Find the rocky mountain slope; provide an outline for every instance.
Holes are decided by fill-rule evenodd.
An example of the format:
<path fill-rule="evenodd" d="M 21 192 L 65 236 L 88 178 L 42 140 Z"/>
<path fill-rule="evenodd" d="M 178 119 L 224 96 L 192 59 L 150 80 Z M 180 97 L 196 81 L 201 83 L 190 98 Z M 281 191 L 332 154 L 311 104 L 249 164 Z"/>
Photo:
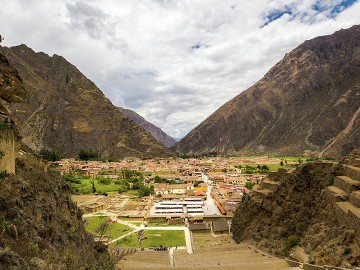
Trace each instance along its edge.
<path fill-rule="evenodd" d="M 252 239 L 258 247 L 271 253 L 282 256 L 291 256 L 306 263 L 322 265 L 353 267 L 360 265 L 360 168 L 347 165 L 342 165 L 334 163 L 310 163 L 300 167 L 292 173 L 280 172 L 271 174 L 270 178 L 255 186 L 249 197 L 241 204 L 235 212 L 231 229 L 234 237 L 239 242 L 245 239 Z"/>
<path fill-rule="evenodd" d="M 166 147 L 169 148 L 175 145 L 177 143 L 176 142 L 172 137 L 168 135 L 158 127 L 148 121 L 134 111 L 120 107 L 118 107 L 119 110 L 128 116 L 129 119 L 140 125 L 146 130 L 160 143 Z"/>
<path fill-rule="evenodd" d="M 11 123 L 9 105 L 13 102 L 18 102 L 25 99 L 25 90 L 18 72 L 12 67 L 2 53 L 0 47 L 0 141 L 2 146 L 8 143 L 12 146 L 8 152 L 12 150 L 16 155 L 16 174 L 8 174 L 0 167 L 0 269 L 19 270 L 44 270 L 113 269 L 114 264 L 108 254 L 105 247 L 101 244 L 96 244 L 90 235 L 85 231 L 80 211 L 71 200 L 69 186 L 60 178 L 47 172 L 46 167 L 20 140 L 13 122 Z M 0 158 L 8 162 L 11 157 L 3 154 L 5 149 L 0 149 Z M 13 134 L 11 142 L 6 142 L 3 134 Z"/>
<path fill-rule="evenodd" d="M 338 156 L 360 147 L 360 26 L 354 26 L 349 29 L 336 32 L 332 35 L 319 37 L 305 42 L 289 53 L 266 74 L 260 81 L 225 104 L 194 129 L 183 139 L 178 143 L 174 150 L 181 153 L 203 153 L 210 152 L 231 153 L 235 152 L 250 153 L 261 153 L 293 155 L 299 155 L 308 150 L 323 156 Z"/>
<path fill-rule="evenodd" d="M 167 149 L 161 145 L 140 126 L 131 121 L 112 104 L 94 84 L 84 76 L 81 72 L 62 57 L 57 55 L 51 57 L 44 53 L 36 53 L 25 45 L 3 48 L 5 55 L 16 68 L 23 79 L 27 94 L 25 103 L 11 105 L 10 107 L 24 143 L 37 152 L 43 148 L 54 150 L 64 157 L 76 157 L 80 149 L 95 149 L 104 157 L 123 157 L 127 156 L 144 157 L 150 157 L 168 155 Z"/>

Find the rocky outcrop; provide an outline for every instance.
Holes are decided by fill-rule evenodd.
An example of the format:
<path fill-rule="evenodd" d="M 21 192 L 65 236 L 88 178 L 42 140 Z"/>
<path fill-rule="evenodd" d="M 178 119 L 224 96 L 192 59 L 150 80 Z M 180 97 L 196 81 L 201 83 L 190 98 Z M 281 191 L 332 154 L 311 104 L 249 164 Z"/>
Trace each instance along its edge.
<path fill-rule="evenodd" d="M 94 242 L 92 237 L 85 231 L 80 211 L 70 198 L 70 187 L 60 177 L 47 172 L 46 165 L 28 148 L 20 141 L 16 128 L 10 118 L 9 104 L 14 101 L 22 101 L 25 97 L 25 90 L 18 73 L 9 63 L 0 51 L 0 100 L 1 108 L 0 131 L 0 159 L 6 159 L 8 163 L 11 158 L 14 165 L 16 157 L 16 172 L 1 170 L 0 175 L 0 269 L 22 270 L 109 269 L 113 269 L 114 263 L 110 257 L 105 246 Z M 8 143 L 10 137 L 12 150 L 3 149 Z M 12 134 L 7 137 L 3 134 Z M 11 151 L 12 155 L 8 155 Z"/>
<path fill-rule="evenodd" d="M 130 119 L 136 123 L 140 125 L 147 131 L 160 143 L 166 147 L 169 148 L 175 145 L 177 143 L 176 142 L 172 137 L 168 135 L 158 127 L 148 121 L 134 111 L 120 107 L 118 107 L 119 110 L 125 114 Z"/>
<path fill-rule="evenodd" d="M 352 28 L 338 31 L 332 35 L 320 37 L 307 41 L 289 53 L 266 74 L 260 81 L 225 104 L 194 129 L 183 139 L 178 143 L 174 150 L 181 153 L 204 153 L 208 152 L 231 153 L 239 152 L 251 154 L 258 153 L 293 155 L 300 155 L 307 151 L 322 156 L 341 156 L 353 149 L 359 149 L 360 143 L 360 26 L 353 26 Z"/>
<path fill-rule="evenodd" d="M 271 253 L 283 256 L 290 256 L 305 260 L 304 262 L 319 265 L 326 265 L 352 267 L 360 265 L 360 212 L 358 202 L 358 192 L 360 188 L 360 173 L 355 178 L 354 173 L 360 172 L 360 168 L 334 163 L 312 163 L 301 166 L 291 173 L 281 172 L 272 174 L 270 178 L 254 188 L 250 195 L 239 207 L 235 212 L 231 230 L 236 241 L 241 241 L 245 239 L 252 239 L 258 247 Z M 354 178 L 350 179 L 351 174 Z"/>
<path fill-rule="evenodd" d="M 104 157 L 120 157 L 131 156 L 144 158 L 149 157 L 170 155 L 167 149 L 161 145 L 140 126 L 131 121 L 112 104 L 94 84 L 89 80 L 74 66 L 60 56 L 55 55 L 51 57 L 44 53 L 36 53 L 25 45 L 3 49 L 7 58 L 16 68 L 24 81 L 24 85 L 27 91 L 25 102 L 20 104 L 11 104 L 10 109 L 14 116 L 14 120 L 18 127 L 24 143 L 37 152 L 43 148 L 54 150 L 64 157 L 76 157 L 81 149 L 95 149 Z"/>

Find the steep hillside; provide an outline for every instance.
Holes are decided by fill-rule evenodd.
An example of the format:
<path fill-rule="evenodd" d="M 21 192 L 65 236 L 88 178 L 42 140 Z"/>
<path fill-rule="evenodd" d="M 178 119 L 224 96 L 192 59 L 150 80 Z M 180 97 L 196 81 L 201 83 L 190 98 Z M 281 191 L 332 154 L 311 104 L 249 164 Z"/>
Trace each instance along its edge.
<path fill-rule="evenodd" d="M 182 139 L 173 150 L 182 153 L 201 153 L 210 152 L 231 153 L 235 152 L 250 153 L 273 153 L 291 155 L 300 155 L 307 150 L 312 151 L 324 156 L 340 156 L 352 149 L 360 147 L 360 26 L 353 26 L 352 28 L 338 31 L 332 35 L 320 37 L 307 41 L 289 53 L 266 74 L 260 81 L 225 104 Z"/>
<path fill-rule="evenodd" d="M 135 112 L 131 110 L 120 107 L 118 107 L 119 110 L 128 116 L 128 118 L 132 120 L 136 123 L 140 125 L 146 130 L 160 143 L 166 147 L 169 148 L 175 145 L 177 143 L 176 142 L 172 137 L 168 135 L 158 127 L 151 123 Z"/>
<path fill-rule="evenodd" d="M 77 156 L 80 149 L 94 149 L 100 152 L 103 157 L 122 157 L 126 156 L 149 157 L 168 155 L 168 151 L 153 138 L 141 127 L 131 121 L 112 104 L 94 84 L 84 76 L 81 72 L 62 57 L 57 55 L 50 57 L 44 53 L 36 53 L 25 45 L 21 45 L 16 47 L 4 48 L 4 52 L 11 63 L 16 67 L 24 81 L 24 85 L 27 90 L 26 103 L 14 104 L 10 107 L 24 143 L 37 152 L 43 148 L 55 150 L 65 157 Z"/>
<path fill-rule="evenodd" d="M 283 256 L 291 254 L 304 262 L 318 265 L 347 266 L 360 266 L 360 168 L 332 163 L 313 163 L 301 166 L 292 173 L 281 172 L 272 174 L 270 178 L 254 188 L 250 195 L 238 208 L 235 212 L 231 229 L 235 240 L 240 241 L 247 239 L 252 239 L 258 247 L 272 253 Z"/>
<path fill-rule="evenodd" d="M 71 200 L 69 187 L 63 180 L 58 177 L 46 172 L 46 166 L 19 140 L 16 128 L 10 119 L 10 112 L 8 108 L 11 103 L 22 101 L 25 97 L 25 91 L 18 73 L 9 63 L 0 50 L 0 159 L 5 160 L 8 164 L 16 166 L 16 174 L 10 174 L 4 171 L 4 164 L 0 164 L 0 269 L 23 270 L 44 270 L 113 269 L 113 263 L 103 245 L 95 243 L 90 235 L 85 231 L 80 211 Z M 9 160 L 14 158 L 16 154 L 16 162 Z M 12 152 L 11 156 L 6 155 Z"/>

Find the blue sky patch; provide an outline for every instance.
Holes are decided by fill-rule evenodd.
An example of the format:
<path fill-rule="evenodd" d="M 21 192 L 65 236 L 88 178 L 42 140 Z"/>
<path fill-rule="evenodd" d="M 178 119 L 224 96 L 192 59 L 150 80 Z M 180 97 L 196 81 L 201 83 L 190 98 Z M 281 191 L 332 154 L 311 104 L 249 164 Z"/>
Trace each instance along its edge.
<path fill-rule="evenodd" d="M 338 4 L 334 6 L 329 6 L 325 4 L 322 3 L 326 2 L 325 3 L 327 2 L 323 0 L 318 0 L 313 4 L 312 8 L 319 13 L 325 12 L 329 12 L 329 15 L 327 15 L 331 18 L 334 18 L 340 13 L 346 9 L 352 6 L 358 0 L 344 0 L 342 1 Z"/>
<path fill-rule="evenodd" d="M 265 18 L 266 19 L 265 23 L 261 26 L 261 28 L 276 20 L 280 18 L 284 15 L 287 14 L 291 15 L 293 14 L 291 8 L 287 6 L 285 6 L 284 9 L 278 10 L 273 10 L 268 13 Z"/>

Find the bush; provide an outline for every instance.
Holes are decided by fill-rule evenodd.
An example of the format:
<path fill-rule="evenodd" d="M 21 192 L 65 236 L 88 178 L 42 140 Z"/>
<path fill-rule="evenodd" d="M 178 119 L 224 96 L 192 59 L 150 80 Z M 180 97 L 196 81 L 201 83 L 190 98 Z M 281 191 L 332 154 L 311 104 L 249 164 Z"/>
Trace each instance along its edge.
<path fill-rule="evenodd" d="M 119 195 L 120 194 L 127 191 L 127 186 L 125 185 L 121 185 L 118 190 Z"/>
<path fill-rule="evenodd" d="M 296 235 L 292 235 L 287 238 L 285 244 L 286 242 L 286 246 L 289 250 L 294 247 L 298 245 L 300 241 L 300 237 Z"/>
<path fill-rule="evenodd" d="M 349 255 L 351 253 L 352 249 L 350 247 L 346 247 L 344 250 L 343 254 L 345 255 Z"/>
<path fill-rule="evenodd" d="M 6 171 L 4 170 L 5 171 L 0 171 L 0 180 L 5 178 L 11 175 Z"/>
<path fill-rule="evenodd" d="M 249 189 L 249 190 L 253 189 L 253 188 L 255 184 L 255 183 L 250 182 L 246 182 L 245 184 L 245 188 Z"/>
<path fill-rule="evenodd" d="M 11 127 L 10 123 L 0 122 L 0 130 L 10 129 Z"/>

